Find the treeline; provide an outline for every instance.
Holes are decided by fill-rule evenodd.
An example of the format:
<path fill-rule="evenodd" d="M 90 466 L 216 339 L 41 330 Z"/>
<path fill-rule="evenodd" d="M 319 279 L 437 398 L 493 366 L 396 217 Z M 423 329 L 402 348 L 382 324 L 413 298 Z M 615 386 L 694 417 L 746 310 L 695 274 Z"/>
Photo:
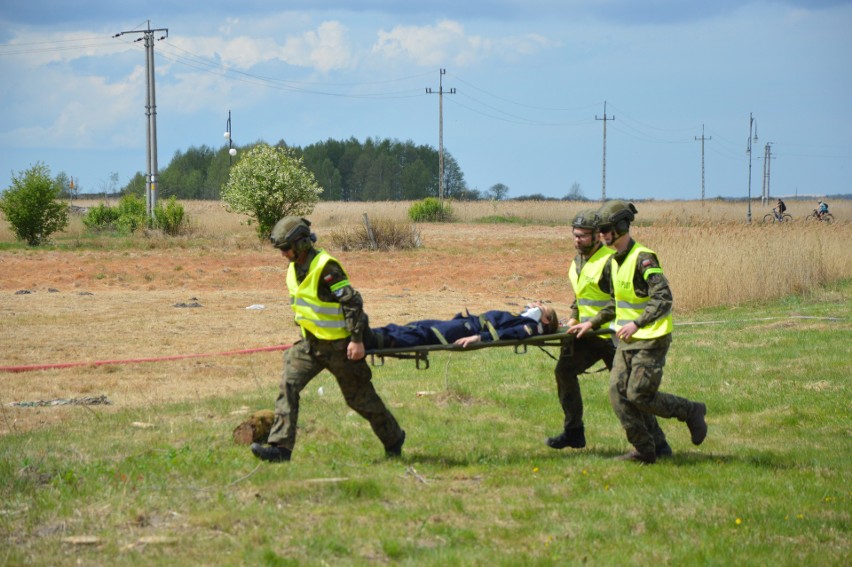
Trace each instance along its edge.
<path fill-rule="evenodd" d="M 290 147 L 313 173 L 323 190 L 321 200 L 334 201 L 416 200 L 439 195 L 438 171 L 439 167 L 438 151 L 429 146 L 391 140 L 376 140 L 369 138 L 364 142 L 351 138 L 345 141 L 329 140 L 302 148 Z M 166 168 L 160 171 L 157 192 L 163 198 L 174 196 L 180 199 L 217 200 L 220 196 L 220 190 L 227 180 L 229 168 L 249 147 L 239 148 L 236 157 L 230 157 L 226 148 L 215 150 L 207 146 L 189 148 L 186 152 L 177 151 Z M 466 200 L 488 197 L 468 188 L 462 171 L 452 155 L 444 151 L 444 195 L 448 198 Z M 140 171 L 121 192 L 145 195 L 145 176 Z M 276 146 L 287 146 L 282 140 Z"/>
<path fill-rule="evenodd" d="M 288 147 L 303 159 L 304 165 L 312 172 L 323 190 L 321 201 L 350 201 L 415 200 L 439 196 L 439 153 L 434 147 L 395 140 L 367 138 L 364 142 L 351 138 L 347 140 L 328 140 L 310 145 L 304 148 L 289 146 L 281 139 L 275 146 Z M 227 181 L 229 169 L 251 146 L 238 148 L 237 156 L 229 156 L 227 146 L 216 150 L 207 146 L 191 147 L 184 152 L 177 150 L 166 168 L 160 170 L 157 191 L 158 196 L 163 198 L 174 197 L 186 200 L 219 200 L 221 189 Z M 468 187 L 461 169 L 454 157 L 444 150 L 444 196 L 449 199 L 459 200 L 502 199 L 508 198 L 509 188 L 500 182 L 485 190 Z M 139 171 L 120 192 L 145 196 L 145 175 Z M 578 183 L 574 183 L 562 200 L 586 201 Z M 519 200 L 558 200 L 539 194 L 512 197 Z"/>

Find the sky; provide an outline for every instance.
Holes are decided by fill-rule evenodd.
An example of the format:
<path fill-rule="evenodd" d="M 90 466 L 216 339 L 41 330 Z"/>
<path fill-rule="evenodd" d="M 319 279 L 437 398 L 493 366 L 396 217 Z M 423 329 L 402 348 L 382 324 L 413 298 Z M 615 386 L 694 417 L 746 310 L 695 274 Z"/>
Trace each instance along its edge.
<path fill-rule="evenodd" d="M 81 192 L 110 191 L 124 186 L 137 172 L 146 172 L 146 59 L 140 31 L 157 28 L 154 54 L 158 164 L 164 170 L 175 153 L 202 146 L 223 148 L 229 111 L 233 141 L 238 146 L 263 141 L 302 147 L 329 139 L 391 139 L 438 147 L 441 105 L 444 149 L 456 159 L 470 188 L 486 192 L 497 183 L 507 185 L 509 198 L 536 194 L 561 198 L 576 184 L 587 198 L 701 199 L 703 183 L 706 198 L 760 196 L 767 181 L 772 196 L 852 194 L 852 0 L 492 0 L 244 0 L 240 1 L 6 0 L 0 6 L 0 190 L 9 187 L 12 178 L 38 162 L 74 178 Z"/>

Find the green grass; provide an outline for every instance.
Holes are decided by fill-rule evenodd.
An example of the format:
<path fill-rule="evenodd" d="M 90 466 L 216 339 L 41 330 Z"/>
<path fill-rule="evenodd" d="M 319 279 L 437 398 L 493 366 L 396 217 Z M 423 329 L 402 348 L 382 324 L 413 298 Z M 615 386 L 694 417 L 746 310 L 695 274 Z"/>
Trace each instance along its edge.
<path fill-rule="evenodd" d="M 74 564 L 361 565 L 380 563 L 411 565 L 849 565 L 852 517 L 849 343 L 852 336 L 851 283 L 806 297 L 788 298 L 772 304 L 710 310 L 678 318 L 662 390 L 708 403 L 709 436 L 701 447 L 691 446 L 685 425 L 675 420 L 661 420 L 675 455 L 649 467 L 612 460 L 629 447 L 608 403 L 606 372 L 583 377 L 587 449 L 554 451 L 544 446 L 543 438 L 558 432 L 561 420 L 552 375 L 554 362 L 534 347 L 524 356 L 505 349 L 431 355 L 431 369 L 418 371 L 411 362 L 391 360 L 373 372 L 376 386 L 409 435 L 402 460 L 386 460 L 367 423 L 347 409 L 330 375 L 321 375 L 304 391 L 298 444 L 290 464 L 259 464 L 245 447 L 233 445 L 230 435 L 240 418 L 229 413 L 241 406 L 272 407 L 278 377 L 269 376 L 265 393 L 108 413 L 80 407 L 76 420 L 59 427 L 0 438 L 0 564 L 70 565 Z M 84 535 L 94 543 L 73 543 Z M 709 325 L 689 325 L 696 321 L 717 321 Z M 840 320 L 790 317 L 836 317 Z"/>

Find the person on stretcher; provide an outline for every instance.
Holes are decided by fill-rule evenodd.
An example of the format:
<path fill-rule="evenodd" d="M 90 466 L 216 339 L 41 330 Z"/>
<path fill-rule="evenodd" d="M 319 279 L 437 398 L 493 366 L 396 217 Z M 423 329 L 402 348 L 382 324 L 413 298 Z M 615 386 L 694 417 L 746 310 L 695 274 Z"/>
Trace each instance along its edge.
<path fill-rule="evenodd" d="M 505 340 L 518 340 L 540 335 L 557 333 L 559 326 L 559 322 L 556 312 L 552 307 L 536 302 L 527 305 L 520 314 L 496 310 L 486 312 L 480 315 L 458 313 L 452 320 L 419 320 L 402 325 L 390 324 L 382 327 L 372 328 L 365 332 L 364 341 L 366 350 L 401 348 L 430 345 L 453 344 L 465 347 L 470 344 L 482 341 Z"/>

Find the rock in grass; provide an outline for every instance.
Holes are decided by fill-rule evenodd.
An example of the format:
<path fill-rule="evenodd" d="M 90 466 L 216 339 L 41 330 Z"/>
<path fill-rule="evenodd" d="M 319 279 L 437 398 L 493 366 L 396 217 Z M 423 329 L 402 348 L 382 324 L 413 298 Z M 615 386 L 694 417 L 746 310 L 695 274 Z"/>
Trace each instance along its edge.
<path fill-rule="evenodd" d="M 234 442 L 241 445 L 249 445 L 254 442 L 265 443 L 269 435 L 275 417 L 273 410 L 260 410 L 251 414 L 248 419 L 239 424 L 234 430 L 233 435 Z"/>

